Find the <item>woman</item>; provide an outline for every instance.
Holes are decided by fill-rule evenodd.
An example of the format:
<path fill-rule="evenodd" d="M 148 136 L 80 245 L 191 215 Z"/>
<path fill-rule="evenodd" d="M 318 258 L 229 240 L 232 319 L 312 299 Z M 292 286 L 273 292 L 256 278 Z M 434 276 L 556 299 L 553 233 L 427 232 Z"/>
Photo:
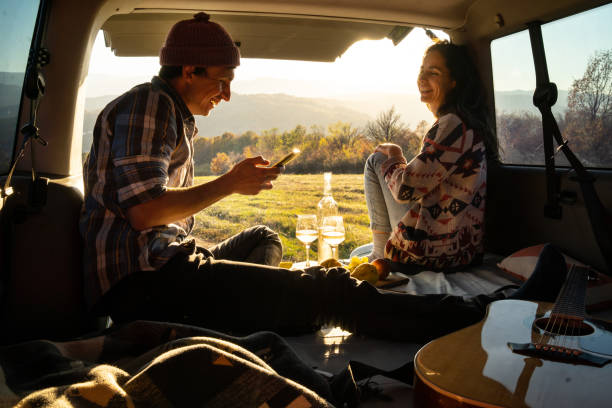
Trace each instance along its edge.
<path fill-rule="evenodd" d="M 407 163 L 400 146 L 389 143 L 379 145 L 367 161 L 365 168 L 365 191 L 374 245 L 370 259 L 384 257 L 403 264 L 403 269 L 447 270 L 480 261 L 483 251 L 482 238 L 484 227 L 487 159 L 497 161 L 497 143 L 489 125 L 482 89 L 475 69 L 464 47 L 441 41 L 427 49 L 424 56 L 417 83 L 421 98 L 437 120 L 425 136 L 420 153 Z"/>

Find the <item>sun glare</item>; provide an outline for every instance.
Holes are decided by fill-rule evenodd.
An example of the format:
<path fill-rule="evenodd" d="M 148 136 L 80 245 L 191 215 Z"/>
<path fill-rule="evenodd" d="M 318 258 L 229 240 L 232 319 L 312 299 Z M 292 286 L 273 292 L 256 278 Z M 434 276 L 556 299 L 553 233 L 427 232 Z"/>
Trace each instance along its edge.
<path fill-rule="evenodd" d="M 414 29 L 397 47 L 389 40 L 365 40 L 355 43 L 332 63 L 300 61 L 253 59 L 243 58 L 240 65 L 236 70 L 236 75 L 232 87 L 234 92 L 243 94 L 262 93 L 282 93 L 303 97 L 329 97 L 354 93 L 375 92 L 417 94 L 416 77 L 424 50 L 432 43 L 422 29 Z M 116 57 L 104 44 L 103 36 L 101 31 L 95 41 L 90 64 L 87 85 L 87 96 L 100 96 L 113 91 L 120 93 L 130 86 L 148 80 L 157 73 L 159 66 L 157 57 Z M 447 37 L 443 32 L 436 32 L 440 37 Z"/>

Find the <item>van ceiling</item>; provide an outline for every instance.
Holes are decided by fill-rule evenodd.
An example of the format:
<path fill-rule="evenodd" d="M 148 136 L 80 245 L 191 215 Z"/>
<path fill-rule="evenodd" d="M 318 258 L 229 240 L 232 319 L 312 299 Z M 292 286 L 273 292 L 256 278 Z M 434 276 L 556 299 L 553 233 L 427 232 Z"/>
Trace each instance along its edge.
<path fill-rule="evenodd" d="M 211 14 L 211 20 L 219 23 L 228 30 L 239 47 L 242 57 L 255 58 L 289 59 L 332 62 L 358 40 L 368 39 L 375 40 L 389 38 L 397 44 L 411 30 L 410 26 L 315 18 L 302 18 L 282 16 L 274 16 L 227 14 Z M 106 45 L 118 56 L 157 56 L 169 29 L 177 21 L 191 18 L 194 13 L 136 13 L 112 16 L 102 27 Z"/>
<path fill-rule="evenodd" d="M 396 44 L 415 26 L 420 26 L 443 29 L 460 42 L 491 39 L 526 28 L 526 22 L 538 20 L 544 22 L 609 2 L 608 0 L 468 0 L 202 0 L 122 0 L 103 26 L 106 44 L 118 56 L 156 56 L 170 27 L 178 20 L 190 18 L 199 11 L 205 11 L 211 15 L 211 19 L 226 27 L 236 42 L 240 44 L 241 56 L 249 58 L 261 58 L 333 61 L 355 42 L 364 39 L 392 38 Z"/>
<path fill-rule="evenodd" d="M 117 56 L 156 56 L 170 27 L 178 20 L 189 18 L 198 11 L 205 11 L 211 15 L 211 20 L 219 22 L 229 31 L 235 41 L 240 44 L 241 56 L 249 58 L 294 59 L 320 61 L 333 61 L 355 42 L 364 39 L 392 38 L 396 44 L 416 25 L 451 29 L 462 25 L 469 7 L 477 0 L 316 0 L 175 0 L 170 3 L 166 0 L 126 0 L 103 26 L 106 43 Z"/>

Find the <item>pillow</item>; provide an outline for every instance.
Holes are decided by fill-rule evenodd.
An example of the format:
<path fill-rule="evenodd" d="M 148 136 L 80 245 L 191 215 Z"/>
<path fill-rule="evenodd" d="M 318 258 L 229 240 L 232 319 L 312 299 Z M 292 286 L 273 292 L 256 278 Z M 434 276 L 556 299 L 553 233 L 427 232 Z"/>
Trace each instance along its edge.
<path fill-rule="evenodd" d="M 497 265 L 500 269 L 516 278 L 524 281 L 528 279 L 533 271 L 537 262 L 539 254 L 544 246 L 544 243 L 519 250 L 500 261 Z M 603 310 L 612 307 L 612 277 L 600 273 L 595 271 L 596 279 L 588 282 L 586 296 L 586 306 L 589 311 Z M 569 268 L 570 265 L 586 266 L 585 264 L 563 253 L 563 255 Z"/>

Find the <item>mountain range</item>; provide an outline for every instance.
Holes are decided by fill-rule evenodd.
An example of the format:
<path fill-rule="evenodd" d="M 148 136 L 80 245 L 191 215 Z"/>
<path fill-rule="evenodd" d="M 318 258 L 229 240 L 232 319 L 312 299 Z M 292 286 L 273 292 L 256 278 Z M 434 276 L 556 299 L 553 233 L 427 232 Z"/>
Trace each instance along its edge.
<path fill-rule="evenodd" d="M 363 127 L 366 123 L 392 107 L 401 117 L 402 123 L 413 130 L 421 120 L 433 123 L 434 117 L 420 101 L 419 95 L 375 92 L 339 95 L 328 98 L 314 97 L 299 97 L 291 95 L 263 93 L 244 94 L 232 92 L 231 103 L 222 102 L 206 117 L 195 117 L 200 136 L 211 137 L 230 132 L 239 135 L 249 130 L 257 133 L 275 128 L 280 132 L 293 129 L 298 125 L 309 127 L 316 125 L 326 129 L 329 125 L 340 121 L 349 123 L 354 127 Z M 495 92 L 495 101 L 498 114 L 525 111 L 538 115 L 538 111 L 532 104 L 532 91 L 520 91 Z M 24 75 L 0 72 L 0 116 L 14 116 L 17 106 L 11 106 L 19 92 Z M 91 143 L 94 125 L 99 112 L 112 100 L 119 95 L 116 86 L 111 92 L 118 94 L 86 98 L 84 122 L 84 150 L 88 150 Z M 566 110 L 568 92 L 561 90 L 552 112 L 561 113 Z M 308 93 L 306 83 L 288 81 L 286 85 L 288 91 Z M 255 81 L 252 85 L 246 82 L 241 85 L 240 89 L 248 92 L 255 90 Z"/>
<path fill-rule="evenodd" d="M 231 103 L 222 102 L 206 117 L 197 116 L 196 121 L 200 136 L 211 137 L 230 132 L 239 135 L 249 130 L 259 133 L 264 130 L 276 128 L 280 131 L 290 130 L 299 124 L 308 127 L 318 125 L 324 128 L 339 121 L 351 123 L 353 127 L 363 127 L 367 122 L 376 118 L 378 114 L 394 107 L 406 126 L 412 129 L 422 120 L 431 123 L 435 119 L 416 95 L 368 93 L 330 99 L 320 98 L 305 98 L 282 94 L 253 94 L 245 95 L 232 93 Z M 527 91 L 512 91 L 510 92 L 497 92 L 495 96 L 498 113 L 527 111 L 533 114 L 539 113 L 532 103 L 532 93 Z M 102 96 L 86 99 L 84 125 L 84 146 L 90 146 L 93 129 L 97 115 L 115 96 Z M 553 110 L 556 113 L 565 111 L 567 107 L 567 91 L 560 91 L 558 101 Z"/>
<path fill-rule="evenodd" d="M 222 102 L 206 117 L 195 116 L 200 136 L 209 137 L 220 135 L 227 131 L 239 135 L 249 130 L 259 133 L 264 130 L 276 128 L 280 131 L 290 130 L 299 125 L 308 127 L 315 125 L 324 128 L 339 121 L 351 123 L 353 127 L 362 127 L 370 120 L 374 119 L 380 112 L 385 111 L 394 106 L 407 127 L 415 128 L 420 120 L 432 121 L 433 117 L 415 95 L 381 94 L 361 94 L 348 99 L 305 98 L 282 94 L 262 94 L 244 95 L 233 93 L 230 103 Z M 101 109 L 117 96 L 102 96 L 86 99 L 84 125 L 84 137 L 91 137 L 96 118 Z M 90 145 L 84 141 L 84 146 Z"/>

